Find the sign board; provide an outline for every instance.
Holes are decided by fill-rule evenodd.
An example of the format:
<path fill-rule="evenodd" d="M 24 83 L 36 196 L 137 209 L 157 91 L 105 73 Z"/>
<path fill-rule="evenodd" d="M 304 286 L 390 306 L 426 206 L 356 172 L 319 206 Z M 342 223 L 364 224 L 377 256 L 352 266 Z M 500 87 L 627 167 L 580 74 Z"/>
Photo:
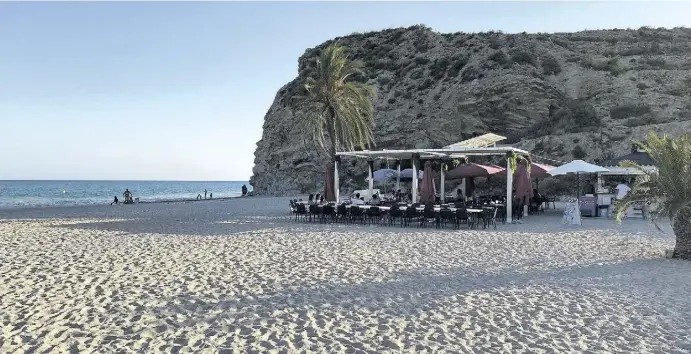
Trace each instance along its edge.
<path fill-rule="evenodd" d="M 570 199 L 565 206 L 563 217 L 563 223 L 566 225 L 582 225 L 581 220 L 581 216 L 580 212 L 579 203 L 577 199 Z"/>

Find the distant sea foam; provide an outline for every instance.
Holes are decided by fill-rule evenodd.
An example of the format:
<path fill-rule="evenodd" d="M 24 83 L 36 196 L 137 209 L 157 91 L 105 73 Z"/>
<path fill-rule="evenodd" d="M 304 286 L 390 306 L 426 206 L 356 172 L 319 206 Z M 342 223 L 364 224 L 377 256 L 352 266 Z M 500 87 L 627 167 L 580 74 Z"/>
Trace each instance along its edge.
<path fill-rule="evenodd" d="M 205 188 L 209 194 L 213 193 L 213 198 L 236 197 L 241 195 L 241 187 L 245 184 L 250 192 L 252 188 L 247 181 L 231 181 L 227 182 L 213 181 L 208 182 L 198 181 L 0 181 L 0 208 L 15 208 L 45 206 L 108 204 L 113 201 L 113 197 L 117 195 L 121 202 L 124 189 L 129 189 L 137 199 L 143 202 L 152 202 L 168 200 L 175 200 L 194 199 L 200 194 L 204 196 Z"/>

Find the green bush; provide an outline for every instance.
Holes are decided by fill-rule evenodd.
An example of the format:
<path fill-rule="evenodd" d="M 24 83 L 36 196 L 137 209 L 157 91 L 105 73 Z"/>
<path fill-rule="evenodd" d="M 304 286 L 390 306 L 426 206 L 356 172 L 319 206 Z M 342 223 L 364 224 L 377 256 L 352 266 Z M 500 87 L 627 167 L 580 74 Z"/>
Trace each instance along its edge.
<path fill-rule="evenodd" d="M 616 58 L 610 58 L 612 59 L 595 61 L 585 62 L 581 63 L 586 67 L 588 67 L 598 71 L 607 71 L 614 76 L 617 76 L 627 71 L 626 68 L 619 64 L 619 60 Z"/>
<path fill-rule="evenodd" d="M 582 159 L 586 157 L 587 155 L 586 151 L 579 145 L 576 145 L 572 151 L 571 152 L 572 156 L 577 159 Z"/>
<path fill-rule="evenodd" d="M 549 75 L 556 75 L 560 73 L 562 69 L 558 61 L 554 57 L 550 56 L 545 56 L 545 57 L 542 61 L 542 66 L 544 74 Z"/>
<path fill-rule="evenodd" d="M 415 63 L 418 65 L 423 65 L 427 64 L 430 60 L 427 58 L 420 56 L 416 56 L 415 59 Z"/>
<path fill-rule="evenodd" d="M 520 64 L 525 64 L 535 66 L 536 58 L 536 57 L 533 53 L 521 50 L 516 50 L 511 53 L 511 57 L 513 62 Z"/>
<path fill-rule="evenodd" d="M 445 57 L 440 59 L 435 59 L 431 66 L 430 67 L 430 76 L 438 80 L 444 77 L 445 74 L 448 67 L 451 63 L 450 59 Z"/>
<path fill-rule="evenodd" d="M 461 56 L 457 56 L 454 60 L 452 65 L 448 68 L 447 76 L 452 77 L 457 77 L 461 70 L 467 63 L 469 59 L 467 58 L 469 57 Z"/>
<path fill-rule="evenodd" d="M 630 127 L 634 127 L 648 125 L 663 123 L 665 122 L 652 114 L 645 114 L 645 115 L 628 119 L 625 123 L 626 126 Z"/>
<path fill-rule="evenodd" d="M 488 57 L 488 60 L 493 61 L 496 63 L 501 64 L 506 64 L 509 62 L 508 58 L 503 51 L 500 50 L 495 52 Z"/>
<path fill-rule="evenodd" d="M 392 104 L 396 102 L 396 99 L 394 98 L 389 98 L 388 101 L 389 104 Z"/>
<path fill-rule="evenodd" d="M 410 76 L 413 79 L 420 79 L 423 77 L 424 73 L 424 69 L 420 68 L 418 68 L 413 71 L 412 72 Z"/>
<path fill-rule="evenodd" d="M 424 90 L 429 88 L 433 85 L 433 81 L 429 78 L 428 78 L 417 88 L 420 90 Z"/>
<path fill-rule="evenodd" d="M 627 104 L 623 104 L 616 106 L 610 108 L 610 117 L 613 119 L 623 119 L 633 117 L 637 117 L 651 112 L 651 109 L 649 105 L 645 103 L 629 103 Z"/>
<path fill-rule="evenodd" d="M 642 60 L 641 59 L 641 63 L 646 64 L 650 67 L 652 68 L 663 69 L 666 67 L 666 63 L 665 59 L 661 58 L 647 58 Z"/>
<path fill-rule="evenodd" d="M 478 69 L 474 66 L 470 66 L 465 68 L 461 74 L 461 82 L 469 82 L 482 77 L 482 75 Z"/>

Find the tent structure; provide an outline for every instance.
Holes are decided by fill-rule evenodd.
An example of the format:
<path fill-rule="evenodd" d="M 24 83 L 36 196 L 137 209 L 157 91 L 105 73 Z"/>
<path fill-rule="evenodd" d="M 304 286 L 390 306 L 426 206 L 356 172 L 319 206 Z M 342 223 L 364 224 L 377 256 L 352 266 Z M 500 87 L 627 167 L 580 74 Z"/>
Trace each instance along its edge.
<path fill-rule="evenodd" d="M 547 173 L 553 176 L 562 175 L 566 175 L 570 173 L 574 173 L 578 175 L 577 176 L 581 173 L 598 173 L 609 172 L 609 170 L 605 168 L 592 164 L 586 162 L 582 160 L 574 160 L 570 162 L 561 166 L 555 168 Z M 580 191 L 580 182 L 578 182 L 578 191 Z"/>
<path fill-rule="evenodd" d="M 640 175 L 644 173 L 638 169 L 627 167 L 620 167 L 619 162 L 629 161 L 634 162 L 641 166 L 641 168 L 649 172 L 656 172 L 658 168 L 654 166 L 654 162 L 647 152 L 640 150 L 635 147 L 633 147 L 630 154 L 625 155 L 601 162 L 601 165 L 609 170 L 609 171 L 600 173 L 600 175 Z"/>
<path fill-rule="evenodd" d="M 511 178 L 510 165 L 512 159 L 506 155 L 513 154 L 526 156 L 530 155 L 527 151 L 509 146 L 497 146 L 496 143 L 506 138 L 493 134 L 486 134 L 481 136 L 444 147 L 440 149 L 381 150 L 346 151 L 336 152 L 337 157 L 335 162 L 334 189 L 338 199 L 338 165 L 342 158 L 360 158 L 369 160 L 370 177 L 372 173 L 373 161 L 377 159 L 395 160 L 399 161 L 397 168 L 400 170 L 400 160 L 408 159 L 412 161 L 411 177 L 418 175 L 421 160 L 441 160 L 444 168 L 449 160 L 463 158 L 470 156 L 505 156 L 507 165 L 506 171 L 507 175 L 507 221 L 511 222 L 511 195 L 513 188 L 513 178 Z M 418 178 L 412 178 L 413 202 L 417 202 Z M 442 172 L 440 190 L 444 190 L 445 177 L 446 173 Z M 441 193 L 442 203 L 445 198 L 445 193 Z M 374 187 L 370 181 L 370 190 Z"/>
<path fill-rule="evenodd" d="M 473 163 L 466 164 L 460 165 L 446 173 L 446 177 L 450 179 L 455 179 L 475 177 L 484 177 L 489 176 L 503 172 L 506 170 L 500 167 L 489 166 Z"/>
<path fill-rule="evenodd" d="M 374 181 L 378 183 L 385 182 L 392 180 L 398 176 L 398 175 L 397 171 L 392 169 L 387 168 L 383 168 L 381 169 L 373 172 L 373 177 Z"/>
<path fill-rule="evenodd" d="M 551 176 L 564 175 L 571 173 L 589 173 L 608 172 L 609 170 L 605 168 L 592 164 L 586 162 L 582 160 L 574 160 L 570 162 L 561 166 L 555 168 L 548 172 Z"/>

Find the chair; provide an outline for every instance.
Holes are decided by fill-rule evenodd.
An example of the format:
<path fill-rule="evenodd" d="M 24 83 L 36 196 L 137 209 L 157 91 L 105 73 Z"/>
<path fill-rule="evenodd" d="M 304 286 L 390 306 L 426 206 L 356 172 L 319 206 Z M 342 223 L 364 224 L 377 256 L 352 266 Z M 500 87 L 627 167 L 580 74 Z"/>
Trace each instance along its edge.
<path fill-rule="evenodd" d="M 321 213 L 320 209 L 318 205 L 310 205 L 308 210 L 309 212 L 309 222 L 312 222 L 313 217 L 315 220 L 319 219 Z"/>
<path fill-rule="evenodd" d="M 364 221 L 364 214 L 361 208 L 360 208 L 356 205 L 354 205 L 350 207 L 350 222 L 352 222 L 356 219 L 359 219 L 362 224 Z"/>
<path fill-rule="evenodd" d="M 326 221 L 326 217 L 330 217 L 332 222 L 333 222 L 335 215 L 336 217 L 336 212 L 334 206 L 332 205 L 325 205 L 322 207 L 320 223 Z"/>
<path fill-rule="evenodd" d="M 348 220 L 348 209 L 346 205 L 347 204 L 340 204 L 337 206 L 336 215 L 336 222 L 338 222 L 342 220 L 347 222 Z"/>
<path fill-rule="evenodd" d="M 296 211 L 296 206 L 294 201 L 293 200 L 289 200 L 289 204 L 291 216 L 291 220 L 292 219 L 292 215 L 295 215 Z"/>
<path fill-rule="evenodd" d="M 545 204 L 548 210 L 550 208 L 549 205 L 551 202 L 552 204 L 552 209 L 556 209 L 555 203 L 556 199 L 556 197 L 545 197 L 544 200 Z"/>
<path fill-rule="evenodd" d="M 460 228 L 460 224 L 462 223 L 466 223 L 470 225 L 469 220 L 469 216 L 467 210 L 463 207 L 461 208 L 457 208 L 456 211 L 455 215 L 454 226 Z"/>
<path fill-rule="evenodd" d="M 413 219 L 417 218 L 418 215 L 417 210 L 414 206 L 411 206 L 406 208 L 406 210 L 405 214 L 403 218 L 403 222 L 404 226 L 408 226 Z"/>
<path fill-rule="evenodd" d="M 295 204 L 296 208 L 295 214 L 296 216 L 296 223 L 298 219 L 301 216 L 306 219 L 307 213 L 306 207 L 304 204 L 298 203 L 300 204 Z"/>
<path fill-rule="evenodd" d="M 371 206 L 373 207 L 368 208 L 366 214 L 368 223 L 371 224 L 375 219 L 378 224 L 381 219 L 382 215 L 381 210 L 380 208 L 376 206 Z"/>
<path fill-rule="evenodd" d="M 390 208 L 388 215 L 387 221 L 389 226 L 392 225 L 393 221 L 397 218 L 401 219 L 401 226 L 403 226 L 403 213 L 400 209 L 399 206 L 394 204 Z"/>
<path fill-rule="evenodd" d="M 442 224 L 445 228 L 448 222 L 454 222 L 455 216 L 451 209 L 450 210 L 447 206 L 446 208 L 441 208 L 440 212 L 439 213 L 439 221 L 440 227 Z"/>
<path fill-rule="evenodd" d="M 496 223 L 497 208 L 495 207 L 491 207 L 489 208 L 483 208 L 482 216 L 483 222 L 483 228 L 485 228 L 493 224 L 495 231 L 497 226 Z"/>
<path fill-rule="evenodd" d="M 438 227 L 438 218 L 435 212 L 434 207 L 431 203 L 426 205 L 422 213 L 422 215 L 420 219 L 420 227 L 425 227 L 428 222 L 434 222 L 436 227 Z"/>

